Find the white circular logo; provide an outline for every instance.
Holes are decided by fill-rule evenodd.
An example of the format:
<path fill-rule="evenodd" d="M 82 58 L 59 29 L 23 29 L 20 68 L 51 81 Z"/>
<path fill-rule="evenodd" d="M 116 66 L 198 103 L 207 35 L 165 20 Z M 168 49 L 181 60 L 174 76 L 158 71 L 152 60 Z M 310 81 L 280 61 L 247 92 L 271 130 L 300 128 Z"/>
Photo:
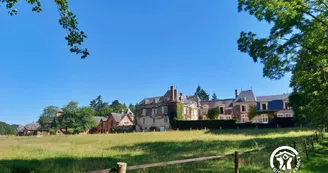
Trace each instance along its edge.
<path fill-rule="evenodd" d="M 294 148 L 287 146 L 281 146 L 273 151 L 270 158 L 270 165 L 273 170 L 274 173 L 280 173 L 284 172 L 288 173 L 295 172 L 300 168 L 300 162 L 301 160 L 299 154 Z"/>

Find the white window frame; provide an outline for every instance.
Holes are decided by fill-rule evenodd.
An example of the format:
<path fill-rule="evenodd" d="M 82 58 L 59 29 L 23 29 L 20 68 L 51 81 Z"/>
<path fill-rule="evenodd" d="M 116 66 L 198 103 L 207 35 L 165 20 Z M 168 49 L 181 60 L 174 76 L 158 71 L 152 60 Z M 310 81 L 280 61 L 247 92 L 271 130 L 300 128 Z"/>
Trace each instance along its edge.
<path fill-rule="evenodd" d="M 262 110 L 268 110 L 268 103 L 260 103 L 261 109 Z M 263 104 L 267 105 L 266 106 L 266 109 L 263 109 Z"/>
<path fill-rule="evenodd" d="M 244 123 L 248 122 L 249 120 L 247 114 L 241 114 L 241 122 Z"/>
<path fill-rule="evenodd" d="M 241 108 L 241 112 L 244 112 L 242 113 L 247 112 L 247 105 L 241 105 L 240 110 Z M 242 107 L 244 106 L 245 107 L 245 111 L 243 111 Z"/>
<path fill-rule="evenodd" d="M 184 107 L 183 112 L 184 115 L 188 114 L 187 113 L 187 107 Z"/>
<path fill-rule="evenodd" d="M 285 117 L 293 117 L 293 114 L 291 113 L 285 113 Z"/>
<path fill-rule="evenodd" d="M 163 108 L 163 114 L 168 114 L 168 108 L 169 107 L 165 106 Z"/>
<path fill-rule="evenodd" d="M 282 113 L 277 113 L 277 117 L 280 117 L 278 118 L 283 117 L 284 114 Z"/>

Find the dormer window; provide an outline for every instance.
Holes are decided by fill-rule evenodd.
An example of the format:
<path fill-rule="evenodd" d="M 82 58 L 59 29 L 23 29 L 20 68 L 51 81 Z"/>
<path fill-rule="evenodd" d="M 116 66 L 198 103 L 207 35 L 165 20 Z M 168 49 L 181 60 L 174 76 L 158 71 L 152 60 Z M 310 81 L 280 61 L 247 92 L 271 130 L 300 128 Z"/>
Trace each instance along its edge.
<path fill-rule="evenodd" d="M 261 110 L 267 110 L 268 108 L 267 107 L 267 103 L 261 103 Z"/>
<path fill-rule="evenodd" d="M 284 102 L 284 109 L 291 109 L 291 107 L 289 107 L 289 102 Z"/>

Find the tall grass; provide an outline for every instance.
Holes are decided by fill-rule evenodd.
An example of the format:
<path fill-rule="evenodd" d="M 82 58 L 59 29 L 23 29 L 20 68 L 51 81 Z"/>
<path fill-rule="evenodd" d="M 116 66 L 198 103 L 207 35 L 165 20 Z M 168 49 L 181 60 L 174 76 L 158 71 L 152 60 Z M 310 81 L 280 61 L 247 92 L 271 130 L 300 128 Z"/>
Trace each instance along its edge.
<path fill-rule="evenodd" d="M 20 137 L 0 137 L 0 172 L 81 172 L 94 170 L 111 168 L 119 161 L 126 162 L 130 165 L 134 165 L 173 160 L 216 155 L 229 154 L 235 151 L 245 151 L 267 146 L 272 146 L 277 143 L 280 145 L 290 143 L 303 136 L 313 134 L 313 131 L 292 129 L 258 129 L 256 130 L 233 130 L 211 131 L 198 130 L 196 131 L 177 131 L 140 133 L 92 135 L 62 136 Z M 231 157 L 224 159 L 190 163 L 132 171 L 130 172 L 230 172 L 233 168 L 233 162 Z M 252 172 L 252 170 L 259 167 L 269 161 L 269 157 L 265 158 L 268 153 L 264 153 L 253 159 L 254 164 L 244 164 L 243 168 L 245 172 Z"/>

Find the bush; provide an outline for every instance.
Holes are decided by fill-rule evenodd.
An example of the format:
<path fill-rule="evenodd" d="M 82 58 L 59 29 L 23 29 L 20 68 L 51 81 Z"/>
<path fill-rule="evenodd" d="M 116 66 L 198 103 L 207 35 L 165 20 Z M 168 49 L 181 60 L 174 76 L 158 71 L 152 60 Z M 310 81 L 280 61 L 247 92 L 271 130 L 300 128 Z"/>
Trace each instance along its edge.
<path fill-rule="evenodd" d="M 194 129 L 204 129 L 205 127 L 211 129 L 220 129 L 220 127 L 224 129 L 231 129 L 236 128 L 236 121 L 234 120 L 177 120 L 176 123 L 176 128 L 183 129 L 181 130 L 185 129 L 187 130 L 191 128 Z"/>
<path fill-rule="evenodd" d="M 56 130 L 55 129 L 51 129 L 49 130 L 50 134 L 51 135 L 56 135 Z"/>
<path fill-rule="evenodd" d="M 66 133 L 70 135 L 74 133 L 74 129 L 72 128 L 68 128 Z"/>
<path fill-rule="evenodd" d="M 74 133 L 78 134 L 84 132 L 84 131 L 81 127 L 77 127 L 74 132 Z"/>
<path fill-rule="evenodd" d="M 279 128 L 287 128 L 294 127 L 294 121 L 290 118 L 274 118 L 272 122 L 270 123 L 241 123 L 236 123 L 236 120 L 177 120 L 176 123 L 175 129 L 178 128 L 182 130 L 189 130 L 190 128 L 195 129 L 204 129 L 205 127 L 209 129 L 220 129 L 220 127 L 223 129 L 236 129 L 237 127 L 241 129 L 254 128 L 258 127 L 259 128 L 277 128 L 277 124 Z"/>
<path fill-rule="evenodd" d="M 212 120 L 216 119 L 218 117 L 219 113 L 219 108 L 212 108 L 210 109 L 209 109 L 207 117 L 208 118 Z"/>

